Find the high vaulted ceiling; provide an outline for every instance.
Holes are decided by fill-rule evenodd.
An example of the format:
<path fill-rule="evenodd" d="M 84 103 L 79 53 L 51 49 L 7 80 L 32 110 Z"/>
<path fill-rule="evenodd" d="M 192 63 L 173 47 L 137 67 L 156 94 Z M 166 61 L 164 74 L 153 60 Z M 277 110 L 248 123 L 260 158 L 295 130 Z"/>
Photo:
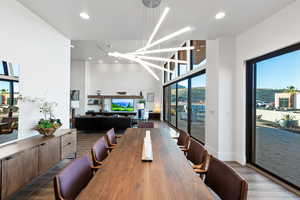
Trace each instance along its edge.
<path fill-rule="evenodd" d="M 260 22 L 295 0 L 190 0 L 186 1 L 182 0 L 162 0 L 162 4 L 157 9 L 151 9 L 147 8 L 142 4 L 142 0 L 110 0 L 106 1 L 96 0 L 17 0 L 54 27 L 64 35 L 73 40 L 82 40 L 75 42 L 78 46 L 76 46 L 78 52 L 74 52 L 73 59 L 83 59 L 87 55 L 83 55 L 89 43 L 94 41 L 93 48 L 98 45 L 112 45 L 116 47 L 121 48 L 125 51 L 129 51 L 143 44 L 142 40 L 146 40 L 151 33 L 161 13 L 166 6 L 170 7 L 171 9 L 155 38 L 159 38 L 175 31 L 188 25 L 194 30 L 175 39 L 181 41 L 192 39 L 212 39 L 226 35 L 235 35 Z M 215 20 L 214 15 L 220 11 L 226 12 L 226 17 L 221 20 Z M 79 12 L 85 12 L 90 15 L 90 19 L 86 20 L 80 19 Z M 81 48 L 80 43 L 85 43 Z M 89 42 L 82 42 L 87 40 Z"/>

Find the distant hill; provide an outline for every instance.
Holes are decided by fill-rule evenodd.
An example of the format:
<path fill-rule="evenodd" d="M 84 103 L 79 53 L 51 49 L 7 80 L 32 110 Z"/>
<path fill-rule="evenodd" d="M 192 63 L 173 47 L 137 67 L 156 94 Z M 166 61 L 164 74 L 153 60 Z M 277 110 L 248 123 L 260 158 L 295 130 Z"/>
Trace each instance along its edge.
<path fill-rule="evenodd" d="M 192 88 L 192 102 L 196 102 L 205 101 L 205 88 L 203 87 L 194 87 L 196 88 Z M 178 101 L 187 101 L 188 91 L 188 89 L 184 87 L 180 87 L 179 89 L 178 87 Z M 170 92 L 174 95 L 171 95 L 171 97 L 172 101 L 176 101 L 175 97 L 177 97 L 173 94 L 175 94 L 175 90 L 174 90 Z"/>
<path fill-rule="evenodd" d="M 280 93 L 285 92 L 285 89 L 257 89 L 256 92 L 256 99 L 264 102 L 269 103 L 275 102 L 275 93 Z"/>
<path fill-rule="evenodd" d="M 188 88 L 184 86 L 178 84 L 178 89 L 183 88 Z"/>

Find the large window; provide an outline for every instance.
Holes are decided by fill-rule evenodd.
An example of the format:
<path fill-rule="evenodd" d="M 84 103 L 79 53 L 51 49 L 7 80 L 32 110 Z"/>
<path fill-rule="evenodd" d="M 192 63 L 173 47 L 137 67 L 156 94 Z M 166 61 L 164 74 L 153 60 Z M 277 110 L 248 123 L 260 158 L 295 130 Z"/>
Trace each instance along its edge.
<path fill-rule="evenodd" d="M 0 60 L 0 75 L 5 75 L 4 65 L 6 65 L 6 63 Z"/>
<path fill-rule="evenodd" d="M 204 74 L 191 78 L 191 128 L 190 132 L 192 136 L 193 136 L 199 140 L 204 143 L 205 141 L 205 101 L 206 81 L 206 76 L 207 75 Z"/>
<path fill-rule="evenodd" d="M 170 65 L 170 70 L 174 72 L 175 73 L 171 73 L 170 72 L 169 77 L 170 75 L 169 80 L 172 80 L 176 78 L 177 77 L 177 73 L 176 64 L 174 62 L 170 62 L 169 67 Z M 174 56 L 172 57 L 171 58 L 171 59 L 175 59 L 175 56 Z"/>
<path fill-rule="evenodd" d="M 177 124 L 176 115 L 177 117 L 177 108 L 176 110 L 177 104 L 177 84 L 175 83 L 171 85 L 170 103 L 170 123 L 174 126 L 178 125 Z"/>
<path fill-rule="evenodd" d="M 204 70 L 196 74 L 188 77 L 170 85 L 164 86 L 164 120 L 170 124 L 181 130 L 186 131 L 191 134 L 192 137 L 205 144 L 205 95 L 206 79 L 205 70 Z"/>
<path fill-rule="evenodd" d="M 17 99 L 19 95 L 19 91 L 18 82 L 9 81 L 5 80 L 0 80 L 0 117 L 11 117 L 12 115 L 16 116 L 18 115 L 17 102 L 18 104 Z"/>
<path fill-rule="evenodd" d="M 1 94 L 0 102 L 0 106 L 3 107 L 8 107 L 11 103 L 10 104 L 11 100 L 11 85 L 9 81 L 1 81 L 0 79 L 0 96 Z"/>
<path fill-rule="evenodd" d="M 184 80 L 179 82 L 178 81 L 178 86 L 177 105 L 177 125 L 179 129 L 186 131 L 188 131 L 188 80 Z"/>
<path fill-rule="evenodd" d="M 178 66 L 178 76 L 180 76 L 186 74 L 188 71 L 188 65 L 183 63 L 179 63 Z M 178 51 L 178 60 L 182 60 L 187 61 L 187 51 L 185 50 L 183 51 Z M 183 47 L 187 46 L 185 45 L 187 44 L 183 45 Z"/>
<path fill-rule="evenodd" d="M 191 43 L 192 46 L 194 46 L 194 50 L 192 50 L 192 66 L 191 64 L 192 69 L 194 69 L 204 65 L 205 63 L 206 65 L 206 41 L 204 40 L 192 40 Z"/>
<path fill-rule="evenodd" d="M 252 164 L 272 174 L 298 188 L 300 188 L 300 78 L 300 44 L 298 44 L 272 53 L 247 62 L 247 155 L 247 161 Z"/>
<path fill-rule="evenodd" d="M 168 75 L 168 72 L 166 71 L 164 71 L 164 82 L 165 84 L 168 80 L 168 76 L 167 78 Z M 168 69 L 168 64 L 167 62 L 164 66 L 165 69 Z"/>
<path fill-rule="evenodd" d="M 164 119 L 165 121 L 170 122 L 170 98 L 171 92 L 170 88 L 172 87 L 168 86 L 164 88 Z"/>

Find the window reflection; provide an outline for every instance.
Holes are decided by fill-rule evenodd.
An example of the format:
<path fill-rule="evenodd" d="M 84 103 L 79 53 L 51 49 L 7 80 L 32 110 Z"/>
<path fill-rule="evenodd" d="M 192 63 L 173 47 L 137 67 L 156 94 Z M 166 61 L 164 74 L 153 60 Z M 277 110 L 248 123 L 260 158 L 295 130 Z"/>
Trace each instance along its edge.
<path fill-rule="evenodd" d="M 188 131 L 188 80 L 185 80 L 178 83 L 178 95 L 177 102 L 178 100 L 177 107 L 177 114 L 178 114 L 177 118 L 178 122 L 178 128 L 185 131 Z"/>
<path fill-rule="evenodd" d="M 171 98 L 170 113 L 170 121 L 173 126 L 176 126 L 176 100 L 177 97 L 176 92 L 177 94 L 176 87 L 177 87 L 176 84 L 177 83 L 171 85 Z"/>
<path fill-rule="evenodd" d="M 206 75 L 202 74 L 191 79 L 191 131 L 191 135 L 202 142 L 205 143 L 205 107 L 206 79 Z"/>
<path fill-rule="evenodd" d="M 194 46 L 194 50 L 192 50 L 192 69 L 194 69 L 202 66 L 206 64 L 206 41 L 204 40 L 192 40 L 191 45 Z"/>
<path fill-rule="evenodd" d="M 186 64 L 180 63 L 179 65 L 178 63 L 179 76 L 186 74 L 188 71 L 187 67 L 189 66 Z M 187 61 L 187 52 L 186 50 L 184 51 L 179 51 L 178 54 L 178 60 L 182 60 Z M 183 47 L 184 47 L 187 45 L 185 44 Z"/>

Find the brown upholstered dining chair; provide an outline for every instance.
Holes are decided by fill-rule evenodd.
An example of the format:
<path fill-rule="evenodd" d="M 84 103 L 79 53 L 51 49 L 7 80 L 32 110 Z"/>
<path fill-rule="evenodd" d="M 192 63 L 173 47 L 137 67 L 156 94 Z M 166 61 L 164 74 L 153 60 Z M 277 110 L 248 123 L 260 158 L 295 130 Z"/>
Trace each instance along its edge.
<path fill-rule="evenodd" d="M 106 138 L 108 146 L 108 149 L 111 151 L 117 144 L 117 138 L 119 138 L 122 136 L 116 136 L 114 129 L 115 128 L 110 129 L 106 134 Z"/>
<path fill-rule="evenodd" d="M 85 187 L 89 182 L 93 176 L 94 169 L 99 169 L 96 167 L 92 167 L 87 155 L 85 155 L 80 158 L 75 160 L 71 163 L 65 168 L 57 175 L 54 178 L 54 185 L 55 199 L 58 200 L 75 200 L 77 196 Z"/>
<path fill-rule="evenodd" d="M 138 128 L 154 128 L 154 123 L 152 122 L 139 122 L 138 124 Z"/>
<path fill-rule="evenodd" d="M 243 178 L 233 169 L 225 163 L 212 156 L 210 156 L 208 169 L 206 170 L 197 169 L 198 172 L 206 175 L 204 181 L 205 183 L 220 199 L 225 200 L 247 200 L 248 185 L 247 181 Z"/>
<path fill-rule="evenodd" d="M 106 142 L 105 137 L 101 137 L 93 146 L 91 149 L 91 152 L 93 164 L 94 166 L 98 166 L 103 164 L 103 160 L 108 157 L 108 146 Z"/>
<path fill-rule="evenodd" d="M 178 139 L 177 141 L 177 145 L 180 147 L 182 151 L 187 152 L 189 148 L 190 138 L 189 134 L 184 131 L 180 131 L 179 137 L 176 138 L 175 136 L 174 139 Z"/>
<path fill-rule="evenodd" d="M 206 165 L 208 157 L 208 152 L 202 144 L 193 139 L 190 139 L 189 149 L 188 150 L 187 155 L 186 155 L 188 160 L 190 161 L 193 168 L 194 169 L 200 169 L 204 170 L 206 169 Z"/>

